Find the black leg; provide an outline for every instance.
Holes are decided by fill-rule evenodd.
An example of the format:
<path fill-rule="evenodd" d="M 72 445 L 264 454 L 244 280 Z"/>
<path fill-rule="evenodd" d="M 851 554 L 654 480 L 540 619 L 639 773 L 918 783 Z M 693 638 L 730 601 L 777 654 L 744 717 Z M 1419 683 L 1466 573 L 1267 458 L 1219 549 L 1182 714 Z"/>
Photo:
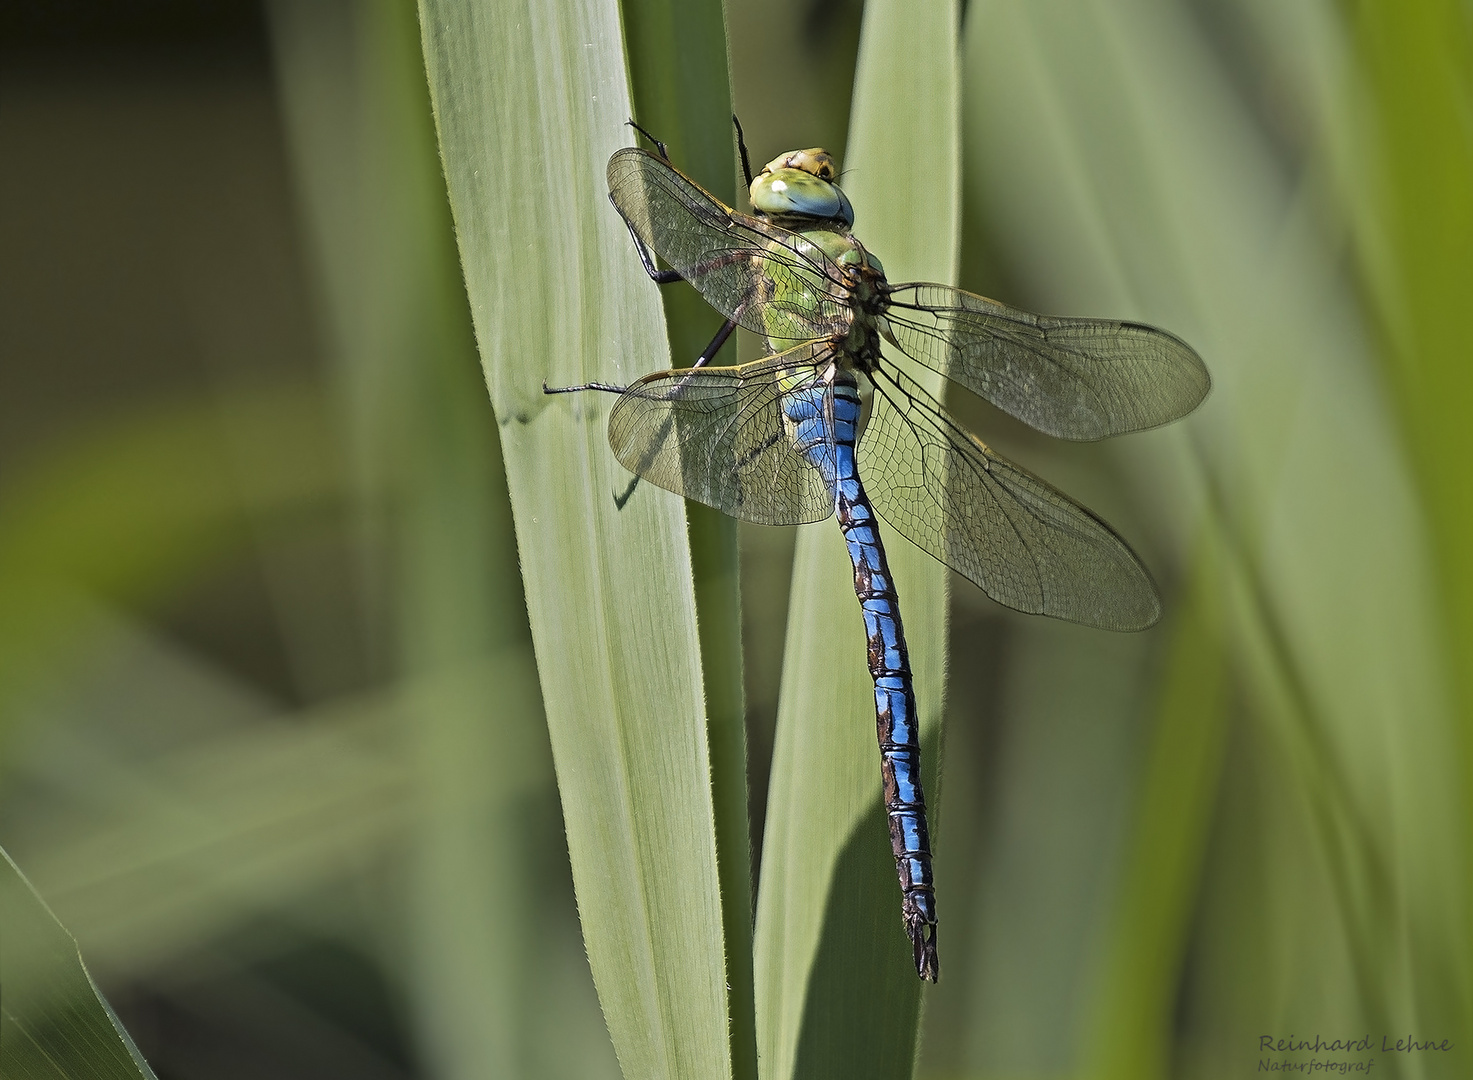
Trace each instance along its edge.
<path fill-rule="evenodd" d="M 666 144 L 656 138 L 631 118 L 626 123 L 646 138 L 656 147 L 660 157 L 668 163 L 670 160 L 667 149 Z"/>
<path fill-rule="evenodd" d="M 733 114 L 732 119 L 735 127 L 743 171 L 747 186 L 750 188 L 753 181 L 753 176 L 744 139 L 743 131 L 737 116 Z"/>
<path fill-rule="evenodd" d="M 733 319 L 727 319 L 710 342 L 691 367 L 698 368 L 706 366 L 720 350 L 736 327 L 738 323 Z"/>
<path fill-rule="evenodd" d="M 673 269 L 662 270 L 657 267 L 654 253 L 635 231 L 633 225 L 625 218 L 625 223 L 647 276 L 659 286 L 685 280 L 679 272 Z M 706 366 L 727 341 L 737 324 L 734 320 L 727 320 L 693 364 L 697 368 Z M 660 157 L 669 163 L 667 146 L 631 118 L 627 123 L 657 147 Z M 752 178 L 741 126 L 733 113 L 744 172 L 749 186 Z M 622 392 L 623 388 L 602 384 L 589 384 L 579 387 L 549 389 L 544 383 L 544 392 L 551 393 L 588 389 Z M 618 208 L 610 192 L 610 201 Z"/>
<path fill-rule="evenodd" d="M 633 226 L 626 219 L 625 222 L 647 275 L 657 284 L 662 285 L 684 280 L 678 272 L 672 269 L 661 270 L 656 267 L 654 254 L 634 230 Z M 609 201 L 618 209 L 611 192 Z"/>
<path fill-rule="evenodd" d="M 562 387 L 549 387 L 544 380 L 542 389 L 545 394 L 557 394 L 588 391 L 597 391 L 621 394 L 628 388 L 605 383 L 593 382 L 574 386 Z"/>

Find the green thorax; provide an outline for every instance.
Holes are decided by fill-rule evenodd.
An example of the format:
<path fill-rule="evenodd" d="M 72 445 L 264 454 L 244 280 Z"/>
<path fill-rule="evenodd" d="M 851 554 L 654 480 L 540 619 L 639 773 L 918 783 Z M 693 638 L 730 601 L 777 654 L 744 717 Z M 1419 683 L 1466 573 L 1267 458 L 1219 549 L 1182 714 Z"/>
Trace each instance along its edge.
<path fill-rule="evenodd" d="M 769 302 L 764 309 L 764 326 L 769 352 L 776 353 L 810 338 L 837 340 L 846 354 L 861 350 L 874 335 L 874 318 L 882 308 L 883 266 L 852 236 L 853 212 L 850 202 L 835 182 L 837 172 L 832 156 L 820 147 L 786 153 L 768 163 L 750 185 L 751 204 L 759 217 L 798 235 L 840 269 L 841 282 L 803 266 L 768 275 Z"/>

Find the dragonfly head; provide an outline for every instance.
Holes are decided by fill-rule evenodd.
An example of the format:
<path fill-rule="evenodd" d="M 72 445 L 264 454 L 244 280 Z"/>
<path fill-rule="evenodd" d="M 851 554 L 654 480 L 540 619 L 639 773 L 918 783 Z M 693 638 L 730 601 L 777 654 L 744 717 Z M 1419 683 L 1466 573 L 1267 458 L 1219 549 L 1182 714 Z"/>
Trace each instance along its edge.
<path fill-rule="evenodd" d="M 835 182 L 837 170 L 833 157 L 821 147 L 784 153 L 767 164 L 751 184 L 750 197 L 753 208 L 761 214 L 778 219 L 798 217 L 838 221 L 845 228 L 852 226 L 854 218 L 851 203 Z"/>

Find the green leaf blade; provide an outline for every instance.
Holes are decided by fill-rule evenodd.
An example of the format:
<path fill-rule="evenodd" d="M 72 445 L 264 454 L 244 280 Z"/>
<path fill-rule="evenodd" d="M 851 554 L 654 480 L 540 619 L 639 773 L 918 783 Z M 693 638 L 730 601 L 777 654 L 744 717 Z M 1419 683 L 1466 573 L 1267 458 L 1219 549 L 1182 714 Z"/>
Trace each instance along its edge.
<path fill-rule="evenodd" d="M 0 849 L 0 1031 L 0 1074 L 10 1080 L 75 1080 L 78 1076 L 103 1080 L 153 1080 L 154 1075 L 91 980 L 72 937 L 55 918 L 8 855 Z"/>
<path fill-rule="evenodd" d="M 603 163 L 624 141 L 629 106 L 617 10 L 610 4 L 480 6 L 452 2 L 422 5 L 425 49 L 451 200 L 487 383 L 499 421 L 529 611 L 588 957 L 625 1076 L 730 1076 L 724 946 L 697 624 L 683 506 L 648 485 L 636 486 L 621 509 L 615 500 L 632 487 L 605 444 L 604 426 L 611 400 L 596 394 L 545 398 L 540 387 L 596 379 L 622 382 L 668 363 L 659 299 L 631 254 L 623 225 L 607 205 Z"/>

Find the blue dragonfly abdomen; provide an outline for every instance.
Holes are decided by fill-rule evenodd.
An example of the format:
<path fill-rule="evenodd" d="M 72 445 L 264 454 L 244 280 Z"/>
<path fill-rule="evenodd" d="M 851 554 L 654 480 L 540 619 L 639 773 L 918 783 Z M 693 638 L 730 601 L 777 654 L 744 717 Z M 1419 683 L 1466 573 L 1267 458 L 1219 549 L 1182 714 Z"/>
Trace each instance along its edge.
<path fill-rule="evenodd" d="M 938 976 L 937 921 L 927 819 L 922 785 L 918 718 L 912 674 L 897 597 L 875 515 L 859 475 L 856 452 L 861 409 L 858 381 L 853 373 L 833 366 L 818 380 L 784 394 L 780 403 L 797 452 L 820 474 L 832 497 L 833 506 L 854 570 L 854 587 L 862 609 L 868 647 L 868 665 L 874 683 L 877 731 L 881 757 L 882 790 L 893 852 L 902 893 L 902 914 L 920 977 L 934 981 Z"/>

